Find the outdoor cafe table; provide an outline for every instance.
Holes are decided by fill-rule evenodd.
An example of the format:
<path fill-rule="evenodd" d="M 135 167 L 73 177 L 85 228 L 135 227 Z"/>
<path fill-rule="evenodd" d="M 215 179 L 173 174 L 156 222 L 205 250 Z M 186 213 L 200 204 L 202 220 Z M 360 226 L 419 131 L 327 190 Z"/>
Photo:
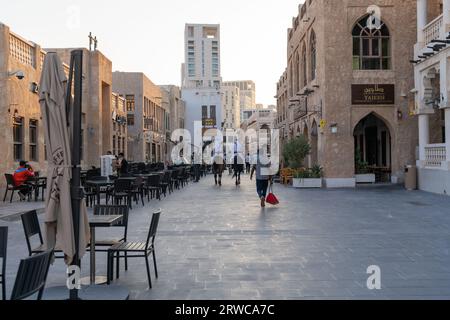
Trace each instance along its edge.
<path fill-rule="evenodd" d="M 35 200 L 36 202 L 38 199 L 38 190 L 39 186 L 42 186 L 41 183 L 45 183 L 47 181 L 47 177 L 40 176 L 42 177 L 30 177 L 25 183 L 31 186 L 32 186 L 34 192 Z M 44 201 L 44 191 L 42 191 L 42 197 Z"/>
<path fill-rule="evenodd" d="M 103 216 L 90 216 L 89 221 L 91 237 L 90 254 L 90 275 L 89 282 L 91 285 L 98 284 L 103 284 L 107 282 L 107 278 L 103 276 L 96 277 L 96 257 L 95 248 L 96 238 L 95 236 L 96 228 L 101 227 L 111 227 L 121 222 L 124 216 L 121 215 L 107 215 Z"/>
<path fill-rule="evenodd" d="M 100 181 L 93 180 L 89 180 L 85 182 L 85 185 L 88 186 L 95 187 L 96 189 L 97 200 L 97 204 L 101 205 L 100 204 L 101 198 L 100 200 L 101 193 L 101 191 L 100 193 L 102 187 L 106 187 L 114 185 L 114 181 L 109 179 L 105 180 L 98 180 Z"/>

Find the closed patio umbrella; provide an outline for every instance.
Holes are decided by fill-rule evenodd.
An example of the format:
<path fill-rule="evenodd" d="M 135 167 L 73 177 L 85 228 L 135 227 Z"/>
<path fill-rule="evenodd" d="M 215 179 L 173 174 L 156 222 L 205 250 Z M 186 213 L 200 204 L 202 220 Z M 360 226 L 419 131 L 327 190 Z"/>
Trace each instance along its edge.
<path fill-rule="evenodd" d="M 71 179 L 72 175 L 72 156 L 71 152 L 72 136 L 68 121 L 70 116 L 67 112 L 66 107 L 67 78 L 62 64 L 57 54 L 49 52 L 46 56 L 42 72 L 40 84 L 40 102 L 46 141 L 48 165 L 48 174 L 45 216 L 46 232 L 46 244 L 48 248 L 56 247 L 64 252 L 66 264 L 71 265 L 76 256 L 80 259 L 85 254 L 87 245 L 90 239 L 89 226 L 85 202 L 81 199 L 79 221 L 79 228 L 76 228 L 72 213 Z M 75 230 L 79 230 L 79 238 L 75 234 Z M 79 252 L 75 252 L 78 246 Z M 75 245 L 77 240 L 79 245 Z"/>

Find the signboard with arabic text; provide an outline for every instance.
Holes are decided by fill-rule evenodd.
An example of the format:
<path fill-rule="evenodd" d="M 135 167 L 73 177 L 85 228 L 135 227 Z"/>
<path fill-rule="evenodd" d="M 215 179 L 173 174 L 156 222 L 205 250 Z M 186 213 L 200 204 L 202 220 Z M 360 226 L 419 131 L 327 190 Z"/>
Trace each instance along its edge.
<path fill-rule="evenodd" d="M 352 105 L 395 105 L 395 86 L 392 84 L 356 84 L 352 86 Z"/>

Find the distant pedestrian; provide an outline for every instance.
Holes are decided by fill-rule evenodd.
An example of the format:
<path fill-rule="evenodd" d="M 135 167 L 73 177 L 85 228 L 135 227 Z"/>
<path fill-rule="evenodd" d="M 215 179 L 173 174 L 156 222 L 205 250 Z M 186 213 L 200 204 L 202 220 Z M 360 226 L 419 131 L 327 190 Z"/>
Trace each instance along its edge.
<path fill-rule="evenodd" d="M 198 152 L 192 154 L 192 159 L 194 167 L 194 182 L 197 183 L 200 181 L 201 169 L 202 161 L 201 156 L 202 155 Z"/>
<path fill-rule="evenodd" d="M 248 153 L 245 158 L 246 174 L 249 174 L 251 170 L 250 159 L 250 153 Z"/>
<path fill-rule="evenodd" d="M 270 169 L 270 164 L 262 164 L 260 157 L 258 153 L 256 164 L 252 167 L 250 179 L 252 180 L 255 172 L 256 172 L 256 187 L 258 196 L 261 202 L 261 207 L 263 208 L 265 207 L 267 192 L 269 184 L 273 185 L 272 176 L 268 175 L 264 171 Z"/>
<path fill-rule="evenodd" d="M 244 164 L 245 158 L 244 160 L 241 148 L 241 144 L 237 140 L 234 145 L 234 157 L 233 170 L 234 172 L 233 177 L 235 177 L 235 182 L 236 186 L 240 185 L 241 181 L 240 176 L 242 175 L 240 174 L 244 172 Z"/>
<path fill-rule="evenodd" d="M 212 165 L 215 182 L 216 187 L 217 185 L 222 186 L 222 177 L 224 169 L 224 160 L 221 156 L 215 155 L 217 156 L 213 156 L 213 167 Z"/>
<path fill-rule="evenodd" d="M 119 176 L 124 176 L 128 175 L 128 170 L 129 170 L 128 166 L 128 162 L 125 158 L 124 153 L 120 153 L 118 159 L 118 172 Z"/>

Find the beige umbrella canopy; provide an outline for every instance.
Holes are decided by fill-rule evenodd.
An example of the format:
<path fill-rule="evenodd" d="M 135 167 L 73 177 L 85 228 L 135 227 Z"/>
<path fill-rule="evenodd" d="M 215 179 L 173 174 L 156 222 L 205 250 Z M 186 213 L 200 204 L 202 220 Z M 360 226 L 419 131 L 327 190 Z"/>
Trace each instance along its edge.
<path fill-rule="evenodd" d="M 64 252 L 66 264 L 71 264 L 76 252 L 74 229 L 71 200 L 71 176 L 72 172 L 71 161 L 71 146 L 72 140 L 68 124 L 68 116 L 66 112 L 65 99 L 67 84 L 67 80 L 62 63 L 56 53 L 48 53 L 45 59 L 40 82 L 40 102 L 47 148 L 48 170 L 47 192 L 45 216 L 46 230 L 46 244 L 48 248 L 58 248 Z M 79 255 L 80 260 L 85 253 L 90 239 L 89 225 L 85 203 L 82 199 L 80 214 Z"/>

